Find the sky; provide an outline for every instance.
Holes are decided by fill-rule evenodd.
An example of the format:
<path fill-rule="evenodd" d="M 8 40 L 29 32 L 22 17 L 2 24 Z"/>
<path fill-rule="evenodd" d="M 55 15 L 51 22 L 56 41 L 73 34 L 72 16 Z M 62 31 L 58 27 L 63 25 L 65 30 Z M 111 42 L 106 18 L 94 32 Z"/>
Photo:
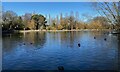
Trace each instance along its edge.
<path fill-rule="evenodd" d="M 120 0 L 2 0 L 2 2 L 97 2 L 95 1 L 100 2 L 118 2 Z"/>
<path fill-rule="evenodd" d="M 5 11 L 9 10 L 13 11 L 19 15 L 20 15 L 20 16 L 25 14 L 26 13 L 33 13 L 33 12 L 44 15 L 49 15 L 50 13 L 51 17 L 55 17 L 56 15 L 60 15 L 61 12 L 64 16 L 67 12 L 69 16 L 72 10 L 74 13 L 78 12 L 80 17 L 81 16 L 84 14 L 87 14 L 92 16 L 96 16 L 98 14 L 93 10 L 91 2 L 4 2 L 2 3 L 3 11 Z"/>

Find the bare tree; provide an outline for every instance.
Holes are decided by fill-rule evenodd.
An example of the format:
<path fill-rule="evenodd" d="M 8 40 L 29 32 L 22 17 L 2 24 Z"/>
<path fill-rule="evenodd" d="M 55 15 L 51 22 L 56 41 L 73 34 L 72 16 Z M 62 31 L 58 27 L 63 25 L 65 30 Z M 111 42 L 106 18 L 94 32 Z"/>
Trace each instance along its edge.
<path fill-rule="evenodd" d="M 73 29 L 74 23 L 74 15 L 73 11 L 71 11 L 69 19 L 70 23 L 71 31 Z"/>
<path fill-rule="evenodd" d="M 51 17 L 49 13 L 49 26 L 51 23 Z"/>
<path fill-rule="evenodd" d="M 75 19 L 76 17 L 75 22 L 75 28 L 77 28 L 77 26 L 79 19 L 79 15 L 78 10 L 75 15 Z"/>
<path fill-rule="evenodd" d="M 76 21 L 78 21 L 79 17 L 79 15 L 78 10 L 75 15 Z"/>
<path fill-rule="evenodd" d="M 61 12 L 60 17 L 60 24 L 63 24 L 63 21 L 62 23 L 63 19 L 63 14 Z"/>
<path fill-rule="evenodd" d="M 59 20 L 59 18 L 57 14 L 56 19 L 56 23 L 58 26 Z"/>
<path fill-rule="evenodd" d="M 111 23 L 113 25 L 117 25 L 119 28 L 120 29 L 119 25 L 120 27 L 120 13 L 119 9 L 118 5 L 119 7 L 119 2 L 101 2 L 97 3 L 97 2 L 93 4 L 95 9 L 96 9 L 99 14 L 106 17 L 110 24 Z"/>

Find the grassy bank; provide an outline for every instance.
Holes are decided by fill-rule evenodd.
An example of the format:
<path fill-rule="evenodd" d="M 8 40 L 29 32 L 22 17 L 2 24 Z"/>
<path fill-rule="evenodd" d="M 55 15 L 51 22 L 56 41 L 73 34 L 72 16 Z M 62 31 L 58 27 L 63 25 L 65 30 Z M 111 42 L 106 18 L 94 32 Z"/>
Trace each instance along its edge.
<path fill-rule="evenodd" d="M 78 30 L 22 30 L 18 31 L 21 33 L 26 32 L 37 32 L 41 31 L 46 32 L 54 32 L 67 31 L 113 31 L 110 29 L 82 29 Z M 17 31 L 16 30 L 16 32 L 17 32 Z"/>

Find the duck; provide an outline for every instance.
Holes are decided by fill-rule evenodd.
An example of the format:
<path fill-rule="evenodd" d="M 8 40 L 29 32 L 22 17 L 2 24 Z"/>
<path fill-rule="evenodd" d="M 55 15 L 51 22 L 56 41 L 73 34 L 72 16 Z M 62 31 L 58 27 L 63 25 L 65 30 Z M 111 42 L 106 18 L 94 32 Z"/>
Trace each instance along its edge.
<path fill-rule="evenodd" d="M 25 45 L 25 43 L 22 44 Z"/>
<path fill-rule="evenodd" d="M 80 43 L 78 43 L 78 47 L 80 47 Z"/>
<path fill-rule="evenodd" d="M 104 38 L 105 41 L 108 39 Z"/>
<path fill-rule="evenodd" d="M 29 44 L 34 44 L 32 42 Z"/>
<path fill-rule="evenodd" d="M 93 38 L 96 39 L 96 37 Z"/>
<path fill-rule="evenodd" d="M 58 70 L 64 70 L 64 67 L 62 66 L 58 66 Z"/>

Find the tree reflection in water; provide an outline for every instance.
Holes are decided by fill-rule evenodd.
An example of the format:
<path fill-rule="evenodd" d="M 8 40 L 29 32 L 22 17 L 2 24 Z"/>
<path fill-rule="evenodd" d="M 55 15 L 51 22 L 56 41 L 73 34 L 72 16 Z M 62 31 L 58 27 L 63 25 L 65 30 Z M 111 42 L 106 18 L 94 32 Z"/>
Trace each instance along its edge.
<path fill-rule="evenodd" d="M 120 34 L 118 34 L 118 70 L 120 70 Z"/>
<path fill-rule="evenodd" d="M 69 31 L 71 32 L 29 32 L 17 34 L 12 34 L 7 36 L 3 36 L 3 53 L 3 69 L 37 69 L 37 70 L 41 69 L 43 70 L 48 69 L 53 70 L 57 69 L 58 66 L 64 66 L 64 68 L 68 70 L 75 69 L 109 69 L 116 70 L 118 67 L 118 59 L 117 61 L 118 56 L 117 55 L 118 51 L 120 52 L 118 49 L 120 41 L 118 43 L 117 40 L 117 35 L 109 35 L 103 32 L 93 32 L 85 31 L 77 32 L 73 32 Z M 107 41 L 104 41 L 104 38 L 107 38 Z M 120 40 L 120 36 L 118 36 L 118 40 Z M 80 43 L 80 47 L 78 47 L 78 43 Z M 96 39 L 94 39 L 94 37 L 95 35 Z M 43 49 L 38 49 L 41 48 Z M 24 44 L 25 42 L 25 46 Z"/>
<path fill-rule="evenodd" d="M 21 33 L 17 33 L 13 34 L 3 34 L 2 37 L 2 43 L 3 49 L 2 47 L 4 53 L 4 49 L 6 51 L 11 51 L 15 48 L 18 46 L 16 45 L 18 45 L 22 42 L 23 34 Z"/>
<path fill-rule="evenodd" d="M 25 45 L 28 46 L 27 48 L 43 48 L 44 44 L 46 41 L 46 33 L 44 32 L 27 32 L 29 33 L 25 32 L 27 33 L 18 33 L 6 35 L 3 35 L 3 39 L 2 37 L 3 41 L 2 39 L 3 44 L 2 42 L 3 46 L 3 50 L 8 51 L 10 51 L 11 49 L 11 51 L 15 48 L 17 48 L 17 46 L 21 46 Z M 28 47 L 30 46 L 31 46 L 31 45 L 35 47 Z"/>
<path fill-rule="evenodd" d="M 23 41 L 27 43 L 28 43 L 28 45 L 32 43 L 33 46 L 37 48 L 42 48 L 43 47 L 45 42 L 46 42 L 46 33 L 44 32 L 27 32 L 29 33 L 25 33 L 24 36 Z"/>

